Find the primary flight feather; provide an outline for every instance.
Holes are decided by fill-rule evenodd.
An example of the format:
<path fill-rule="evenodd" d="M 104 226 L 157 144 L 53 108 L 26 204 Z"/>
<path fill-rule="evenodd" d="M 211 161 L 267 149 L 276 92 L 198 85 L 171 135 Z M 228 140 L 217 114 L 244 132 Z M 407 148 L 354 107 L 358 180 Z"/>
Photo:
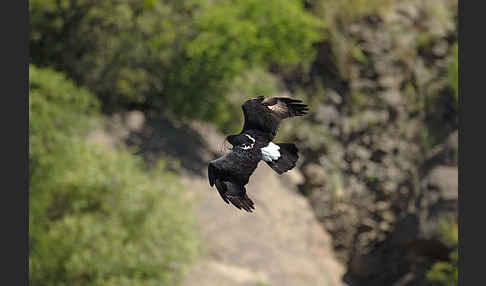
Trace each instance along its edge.
<path fill-rule="evenodd" d="M 221 157 L 209 162 L 208 169 L 209 182 L 211 187 L 215 185 L 222 199 L 240 209 L 250 212 L 254 209 L 254 202 L 247 196 L 245 186 L 249 181 L 249 179 L 261 160 L 265 161 L 272 169 L 281 174 L 295 167 L 298 157 L 298 148 L 292 143 L 272 143 L 281 121 L 286 118 L 305 115 L 309 107 L 300 100 L 283 97 L 277 97 L 267 98 L 260 96 L 246 101 L 242 107 L 244 115 L 244 125 L 242 130 L 239 134 L 227 136 L 227 140 L 233 147 L 230 151 Z"/>

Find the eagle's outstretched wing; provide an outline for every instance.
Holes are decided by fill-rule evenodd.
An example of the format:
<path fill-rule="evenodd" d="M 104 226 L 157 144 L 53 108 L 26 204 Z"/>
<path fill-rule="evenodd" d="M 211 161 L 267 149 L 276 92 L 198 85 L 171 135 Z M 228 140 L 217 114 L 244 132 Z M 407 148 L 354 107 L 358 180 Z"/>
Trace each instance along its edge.
<path fill-rule="evenodd" d="M 280 123 L 283 119 L 295 116 L 301 116 L 306 114 L 308 110 L 308 106 L 301 103 L 301 100 L 283 97 L 277 97 L 265 98 L 261 96 L 256 98 L 248 100 L 244 103 L 242 107 L 244 115 L 244 120 L 243 132 L 253 129 L 257 129 L 270 134 L 270 140 L 274 139 Z"/>
<path fill-rule="evenodd" d="M 222 199 L 227 203 L 231 203 L 239 209 L 243 209 L 251 213 L 254 208 L 254 202 L 247 196 L 245 186 L 248 182 L 251 175 L 257 167 L 261 157 L 260 150 L 255 148 L 255 149 L 244 150 L 240 147 L 236 147 L 231 151 L 219 158 L 209 162 L 208 171 L 209 182 L 211 187 L 215 185 Z"/>

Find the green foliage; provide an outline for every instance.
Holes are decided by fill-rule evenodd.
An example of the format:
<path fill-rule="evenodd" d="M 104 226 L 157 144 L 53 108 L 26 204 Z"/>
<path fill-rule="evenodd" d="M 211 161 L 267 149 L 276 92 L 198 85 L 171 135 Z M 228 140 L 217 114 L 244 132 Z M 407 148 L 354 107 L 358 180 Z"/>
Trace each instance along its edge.
<path fill-rule="evenodd" d="M 209 6 L 195 18 L 195 28 L 198 32 L 196 37 L 187 44 L 185 56 L 179 64 L 181 68 L 171 77 L 172 87 L 168 92 L 173 95 L 169 98 L 169 107 L 178 114 L 197 114 L 197 117 L 212 121 L 219 125 L 223 125 L 231 119 L 231 113 L 227 112 L 228 104 L 226 97 L 228 89 L 236 78 L 247 70 L 257 68 L 266 68 L 271 64 L 287 67 L 302 63 L 308 63 L 314 58 L 314 51 L 311 46 L 321 38 L 318 29 L 321 25 L 320 21 L 304 11 L 300 1 L 289 1 L 273 0 L 264 2 L 253 0 L 248 1 L 234 0 L 232 1 L 222 1 Z"/>
<path fill-rule="evenodd" d="M 86 0 L 32 0 L 29 6 L 31 23 L 30 40 L 31 62 L 39 66 L 52 66 L 67 73 L 70 78 L 94 91 L 101 98 L 104 109 L 110 110 L 133 103 L 140 103 L 160 97 L 165 88 L 168 73 L 173 67 L 172 61 L 181 53 L 185 39 L 192 33 L 192 13 L 196 8 L 192 0 L 162 1 L 154 0 L 150 1 Z"/>
<path fill-rule="evenodd" d="M 88 125 L 87 114 L 96 114 L 96 101 L 88 91 L 77 87 L 61 75 L 50 70 L 40 69 L 31 66 L 29 104 L 30 145 L 29 246 L 30 285 L 174 285 L 180 278 L 185 265 L 195 254 L 196 244 L 193 234 L 193 222 L 187 201 L 183 199 L 180 185 L 174 175 L 166 171 L 162 165 L 153 170 L 145 170 L 140 159 L 121 149 L 113 150 L 86 143 L 82 138 L 82 129 Z"/>
<path fill-rule="evenodd" d="M 458 104 L 459 100 L 458 76 L 458 45 L 457 43 L 452 47 L 448 60 L 448 82 L 450 87 L 452 88 L 454 97 L 456 104 Z"/>
<path fill-rule="evenodd" d="M 458 252 L 456 248 L 450 255 L 450 262 L 438 262 L 434 264 L 432 268 L 427 274 L 427 279 L 430 281 L 436 282 L 444 286 L 458 286 Z"/>
<path fill-rule="evenodd" d="M 141 163 L 126 152 L 97 149 L 80 142 L 72 143 L 69 153 L 51 154 L 58 164 L 52 166 L 47 175 L 42 177 L 37 174 L 31 175 L 30 248 L 30 269 L 32 285 L 44 285 L 49 282 L 56 286 L 67 282 L 71 285 L 118 285 L 122 282 L 128 285 L 172 285 L 180 276 L 184 263 L 193 256 L 196 245 L 194 245 L 191 218 L 187 203 L 181 199 L 180 192 L 181 186 L 177 184 L 174 176 L 161 169 L 148 173 L 141 171 Z"/>
<path fill-rule="evenodd" d="M 457 246 L 458 240 L 458 233 L 459 235 L 458 228 L 458 224 L 455 222 L 447 221 L 449 220 L 445 220 L 440 223 L 441 229 L 442 238 L 444 242 L 448 245 L 455 246 Z"/>
<path fill-rule="evenodd" d="M 458 240 L 458 227 L 457 223 L 449 223 L 443 222 L 441 228 L 444 242 L 454 247 L 449 256 L 449 261 L 440 261 L 433 264 L 432 268 L 427 272 L 426 276 L 429 281 L 437 283 L 444 286 L 458 286 L 458 250 L 457 246 Z"/>
<path fill-rule="evenodd" d="M 255 0 L 235 0 L 231 1 L 224 1 L 204 11 L 196 20 L 197 27 L 200 32 L 197 37 L 188 45 L 188 55 L 193 58 L 203 57 L 216 64 L 223 65 L 221 69 L 232 71 L 238 71 L 247 66 L 272 63 L 289 64 L 295 64 L 303 60 L 312 59 L 314 52 L 311 47 L 312 43 L 320 38 L 316 30 L 319 26 L 319 21 L 304 11 L 300 2 L 294 0 L 288 1 L 272 0 L 263 2 Z"/>
<path fill-rule="evenodd" d="M 34 66 L 29 66 L 29 115 L 34 117 L 29 120 L 30 167 L 31 173 L 35 168 L 39 169 L 39 164 L 47 164 L 50 159 L 49 154 L 69 145 L 73 136 L 82 135 L 83 130 L 86 130 L 89 124 L 88 119 L 80 120 L 80 117 L 86 118 L 96 115 L 99 105 L 97 100 L 84 88 L 79 88 L 66 79 L 64 75 L 55 72 L 49 69 L 39 69 Z"/>
<path fill-rule="evenodd" d="M 299 0 L 244 1 L 202 1 L 188 0 L 168 1 L 152 0 L 148 1 L 86 0 L 35 0 L 30 2 L 31 28 L 31 62 L 41 66 L 51 66 L 65 72 L 78 83 L 87 87 L 100 97 L 105 111 L 136 105 L 167 112 L 179 118 L 183 116 L 208 120 L 221 126 L 230 121 L 231 115 L 228 111 L 227 92 L 234 79 L 249 69 L 266 68 L 272 65 L 288 68 L 312 61 L 315 52 L 311 45 L 320 40 L 320 21 L 304 10 Z"/>

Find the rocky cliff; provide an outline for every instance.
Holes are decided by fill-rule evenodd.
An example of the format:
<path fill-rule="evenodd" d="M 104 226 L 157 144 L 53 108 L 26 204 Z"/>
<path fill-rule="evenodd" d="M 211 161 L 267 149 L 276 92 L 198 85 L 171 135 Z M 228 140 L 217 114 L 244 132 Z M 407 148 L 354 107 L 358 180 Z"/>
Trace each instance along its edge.
<path fill-rule="evenodd" d="M 311 103 L 311 115 L 300 122 L 290 122 L 283 128 L 293 140 L 298 141 L 305 156 L 300 167 L 305 179 L 300 189 L 308 198 L 324 228 L 330 233 L 339 259 L 347 265 L 346 282 L 351 285 L 427 285 L 425 274 L 434 261 L 446 260 L 450 249 L 441 239 L 442 225 L 457 222 L 458 94 L 455 88 L 457 72 L 457 1 L 385 1 L 376 7 L 370 5 L 361 16 L 348 17 L 345 13 L 330 6 L 314 7 L 319 13 L 335 20 L 331 26 L 331 40 L 320 46 L 317 59 L 307 80 L 306 101 Z M 297 90 L 298 85 L 287 79 L 287 88 Z"/>

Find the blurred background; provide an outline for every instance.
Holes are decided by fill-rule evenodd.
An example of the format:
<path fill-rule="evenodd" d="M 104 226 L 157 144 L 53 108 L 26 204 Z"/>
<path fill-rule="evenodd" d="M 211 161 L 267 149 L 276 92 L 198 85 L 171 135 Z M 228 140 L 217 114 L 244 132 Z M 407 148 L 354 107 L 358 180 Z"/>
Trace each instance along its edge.
<path fill-rule="evenodd" d="M 30 154 L 29 261 L 31 285 L 376 285 L 457 285 L 458 89 L 457 0 L 227 0 L 30 0 L 29 133 Z M 206 181 L 207 162 L 226 152 L 225 135 L 238 133 L 242 126 L 241 103 L 256 95 L 296 97 L 310 105 L 309 115 L 282 122 L 276 142 L 296 142 L 301 154 L 297 168 L 280 177 L 261 163 L 246 188 L 257 206 L 252 215 L 225 204 Z"/>

